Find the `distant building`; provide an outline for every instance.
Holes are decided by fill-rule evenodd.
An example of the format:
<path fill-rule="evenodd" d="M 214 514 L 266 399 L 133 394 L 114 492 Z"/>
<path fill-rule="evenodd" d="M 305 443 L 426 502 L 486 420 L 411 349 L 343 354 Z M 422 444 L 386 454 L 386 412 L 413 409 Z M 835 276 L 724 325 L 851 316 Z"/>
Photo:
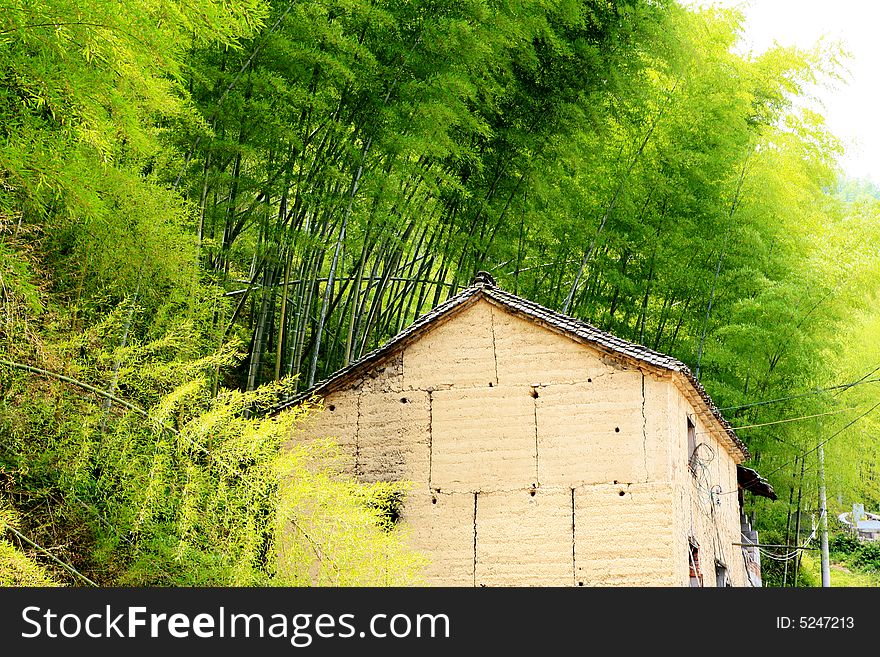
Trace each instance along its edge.
<path fill-rule="evenodd" d="M 294 442 L 332 435 L 348 456 L 350 471 L 363 481 L 410 480 L 416 484 L 405 503 L 400 521 L 410 529 L 412 544 L 430 557 L 429 581 L 435 585 L 637 586 L 760 586 L 760 562 L 756 537 L 741 510 L 743 491 L 775 498 L 772 488 L 752 470 L 740 466 L 750 454 L 686 366 L 674 358 L 624 340 L 499 289 L 485 273 L 468 288 L 425 315 L 391 341 L 276 410 L 281 410 L 317 395 L 327 410 L 313 415 L 290 439 Z"/>
<path fill-rule="evenodd" d="M 853 511 L 844 513 L 839 516 L 839 520 L 846 526 L 861 540 L 873 541 L 874 540 L 880 540 L 880 515 L 872 513 L 866 513 L 862 504 L 853 504 Z"/>

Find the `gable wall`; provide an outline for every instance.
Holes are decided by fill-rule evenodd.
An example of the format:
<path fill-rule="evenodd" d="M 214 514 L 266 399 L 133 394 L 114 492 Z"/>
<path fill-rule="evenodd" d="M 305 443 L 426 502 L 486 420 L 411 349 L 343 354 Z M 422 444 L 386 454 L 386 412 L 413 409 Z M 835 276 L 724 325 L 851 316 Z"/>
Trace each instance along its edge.
<path fill-rule="evenodd" d="M 704 586 L 715 587 L 715 559 L 726 564 L 733 586 L 748 586 L 741 548 L 733 544 L 741 542 L 736 462 L 712 433 L 705 418 L 695 414 L 693 408 L 676 387 L 670 387 L 670 415 L 674 420 L 670 431 L 672 451 L 670 461 L 675 493 L 675 523 L 677 579 L 681 586 L 687 586 L 689 582 L 688 536 L 697 540 L 700 554 L 700 569 L 703 575 Z M 694 418 L 696 426 L 697 460 L 693 473 L 688 465 L 687 418 L 689 414 Z"/>
<path fill-rule="evenodd" d="M 293 439 L 329 436 L 338 437 L 350 459 L 350 470 L 365 481 L 408 479 L 415 483 L 401 519 L 410 528 L 413 545 L 431 557 L 428 580 L 439 585 L 670 585 L 682 583 L 679 543 L 684 514 L 686 498 L 676 493 L 672 457 L 677 448 L 671 416 L 683 412 L 678 403 L 685 401 L 670 380 L 606 357 L 584 345 L 511 314 L 481 299 L 421 336 L 383 366 L 350 386 L 325 397 L 325 411 L 312 416 Z"/>

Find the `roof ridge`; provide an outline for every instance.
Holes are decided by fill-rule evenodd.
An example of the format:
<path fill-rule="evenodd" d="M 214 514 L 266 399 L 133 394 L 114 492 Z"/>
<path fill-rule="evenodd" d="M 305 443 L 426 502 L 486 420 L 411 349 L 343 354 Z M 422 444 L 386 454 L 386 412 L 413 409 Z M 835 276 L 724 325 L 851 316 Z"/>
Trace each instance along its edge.
<path fill-rule="evenodd" d="M 515 307 L 524 306 L 530 310 L 549 315 L 548 319 L 557 320 L 556 325 L 563 329 L 562 324 L 571 324 L 587 330 L 591 339 L 602 338 L 600 343 L 609 342 L 608 347 L 617 351 L 619 346 L 632 347 L 643 353 L 657 358 L 668 364 L 667 369 L 678 371 L 690 370 L 685 363 L 669 355 L 646 346 L 620 337 L 601 329 L 586 321 L 559 312 L 526 298 L 518 296 L 497 287 L 493 287 L 486 290 L 488 296 L 504 303 L 509 303 Z"/>
<path fill-rule="evenodd" d="M 740 450 L 745 458 L 751 457 L 749 451 L 711 399 L 703 386 L 685 363 L 671 356 L 604 331 L 582 320 L 561 313 L 499 288 L 490 274 L 481 271 L 475 278 L 472 284 L 421 316 L 401 332 L 377 348 L 305 390 L 274 406 L 268 413 L 275 414 L 331 387 L 340 384 L 356 371 L 371 364 L 377 364 L 392 354 L 425 327 L 449 312 L 482 295 L 502 305 L 514 314 L 520 313 L 612 352 L 652 366 L 683 375 L 736 448 Z"/>

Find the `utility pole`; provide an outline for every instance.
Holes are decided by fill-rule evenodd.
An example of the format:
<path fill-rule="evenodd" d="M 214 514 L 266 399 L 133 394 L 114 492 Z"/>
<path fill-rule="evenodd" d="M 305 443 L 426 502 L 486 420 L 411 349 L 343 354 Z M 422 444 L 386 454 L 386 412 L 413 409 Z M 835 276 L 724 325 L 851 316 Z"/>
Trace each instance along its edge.
<path fill-rule="evenodd" d="M 821 442 L 818 448 L 819 511 L 820 513 L 819 521 L 820 525 L 821 551 L 821 565 L 822 587 L 830 587 L 830 570 L 828 536 L 827 506 L 825 480 L 824 459 L 824 450 Z"/>
<path fill-rule="evenodd" d="M 791 511 L 792 507 L 794 486 L 792 485 L 790 489 L 786 527 L 786 534 L 785 545 L 791 545 L 790 534 L 792 514 Z M 787 558 L 784 564 L 783 581 L 782 586 L 786 587 L 787 583 L 789 566 L 789 561 Z M 796 533 L 794 541 L 794 544 L 797 545 L 799 541 Z M 796 470 L 798 458 L 796 457 L 794 465 Z"/>
<path fill-rule="evenodd" d="M 801 523 L 801 513 L 802 493 L 806 456 L 801 456 L 801 466 L 800 479 L 798 485 L 797 507 L 796 516 L 795 539 L 795 545 L 800 545 Z M 798 587 L 798 581 L 801 559 L 803 552 L 799 550 L 795 561 L 794 580 L 794 586 Z"/>

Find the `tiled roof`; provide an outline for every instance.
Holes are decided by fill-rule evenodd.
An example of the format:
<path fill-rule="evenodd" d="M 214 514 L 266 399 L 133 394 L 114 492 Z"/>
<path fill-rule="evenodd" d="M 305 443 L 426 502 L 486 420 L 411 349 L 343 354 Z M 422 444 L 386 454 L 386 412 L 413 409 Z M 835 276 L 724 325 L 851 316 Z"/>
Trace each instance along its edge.
<path fill-rule="evenodd" d="M 657 368 L 681 374 L 705 405 L 707 411 L 719 424 L 730 443 L 748 459 L 750 455 L 748 450 L 714 404 L 702 385 L 684 363 L 670 356 L 622 339 L 580 320 L 559 313 L 531 301 L 502 290 L 496 286 L 491 276 L 481 273 L 475 279 L 474 284 L 422 316 L 388 342 L 303 392 L 271 409 L 273 414 L 292 406 L 314 395 L 324 395 L 339 389 L 357 375 L 382 362 L 418 336 L 427 327 L 447 315 L 481 297 L 506 309 L 514 314 L 543 324 L 549 328 L 577 338 L 611 354 L 621 355 Z"/>
<path fill-rule="evenodd" d="M 505 307 L 533 319 L 537 319 L 551 326 L 617 353 L 666 369 L 680 371 L 687 368 L 683 363 L 667 355 L 617 337 L 580 320 L 556 312 L 531 301 L 504 291 L 496 287 L 487 286 L 483 288 L 485 296 L 498 302 Z"/>
<path fill-rule="evenodd" d="M 757 495 L 763 496 L 776 501 L 777 496 L 771 484 L 756 471 L 741 465 L 737 465 L 737 473 L 738 485 L 742 488 L 750 491 Z"/>

